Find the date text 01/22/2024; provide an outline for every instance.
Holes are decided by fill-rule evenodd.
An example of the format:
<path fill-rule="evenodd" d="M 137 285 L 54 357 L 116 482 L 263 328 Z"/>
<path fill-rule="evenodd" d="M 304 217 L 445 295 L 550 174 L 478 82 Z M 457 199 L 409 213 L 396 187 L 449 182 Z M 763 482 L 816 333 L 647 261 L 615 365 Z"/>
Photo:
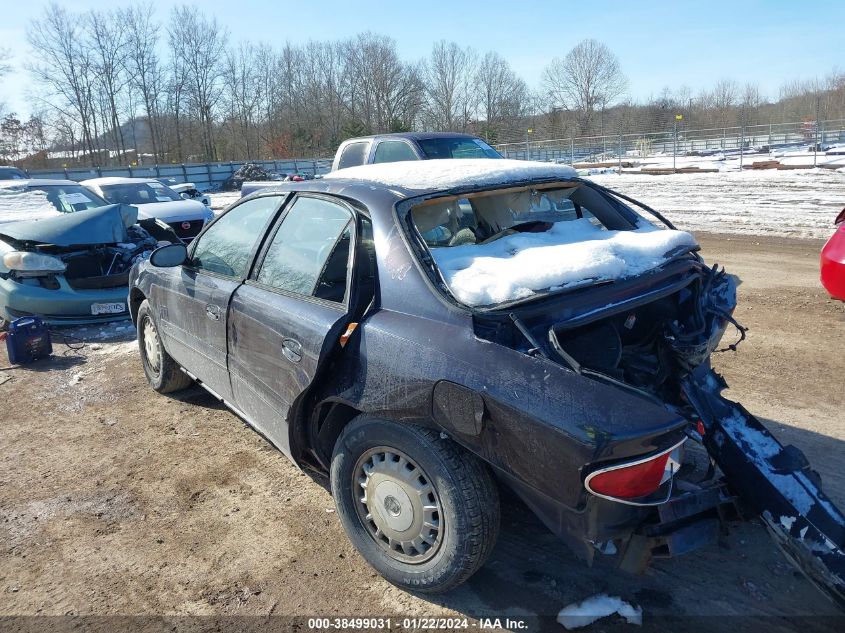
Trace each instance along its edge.
<path fill-rule="evenodd" d="M 466 630 L 470 629 L 489 630 L 523 630 L 528 628 L 527 622 L 521 619 L 503 618 L 480 618 L 477 623 L 471 621 L 467 618 L 431 617 L 404 618 L 400 620 L 376 617 L 372 618 L 308 618 L 308 628 L 314 630 L 391 630 L 398 629 L 421 630 Z"/>

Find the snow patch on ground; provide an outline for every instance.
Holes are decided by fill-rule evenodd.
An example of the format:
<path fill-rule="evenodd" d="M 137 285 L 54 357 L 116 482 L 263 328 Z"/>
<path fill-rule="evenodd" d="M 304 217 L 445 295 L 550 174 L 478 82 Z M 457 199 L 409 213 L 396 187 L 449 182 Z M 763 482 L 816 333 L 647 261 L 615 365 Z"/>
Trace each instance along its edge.
<path fill-rule="evenodd" d="M 615 614 L 622 616 L 629 624 L 642 625 L 642 609 L 631 605 L 618 597 L 601 594 L 597 594 L 578 603 L 574 603 L 563 608 L 558 614 L 557 621 L 568 630 L 584 627 L 589 625 L 599 619 Z"/>
<path fill-rule="evenodd" d="M 845 177 L 839 171 L 822 169 L 784 171 L 772 170 L 655 176 L 638 174 L 604 174 L 592 176 L 591 180 L 645 203 L 663 214 L 678 227 L 689 231 L 828 239 L 834 230 L 833 220 L 845 205 Z"/>
<path fill-rule="evenodd" d="M 11 222 L 38 220 L 63 215 L 48 200 L 45 191 L 29 191 L 24 189 L 22 185 L 0 186 L 0 224 Z"/>
<path fill-rule="evenodd" d="M 457 299 L 468 305 L 481 306 L 524 298 L 544 289 L 558 289 L 591 280 L 611 280 L 633 276 L 654 268 L 665 261 L 665 254 L 680 247 L 697 245 L 690 233 L 680 231 L 656 230 L 651 226 L 631 231 L 608 231 L 593 225 L 588 218 L 555 223 L 550 230 L 540 233 L 519 233 L 503 237 L 491 243 L 450 247 L 432 248 L 431 252 L 450 289 Z"/>
<path fill-rule="evenodd" d="M 575 170 L 568 166 L 542 162 L 504 159 L 438 159 L 434 160 L 409 161 L 358 166 L 332 172 L 323 177 L 326 179 L 347 178 L 375 183 L 390 187 L 399 187 L 412 190 L 440 190 L 463 186 L 492 185 L 510 181 L 551 178 L 570 179 L 576 176 Z"/>
<path fill-rule="evenodd" d="M 219 215 L 223 211 L 231 205 L 239 200 L 241 196 L 240 191 L 232 191 L 228 192 L 216 192 L 207 194 L 211 201 L 211 208 L 215 215 Z"/>

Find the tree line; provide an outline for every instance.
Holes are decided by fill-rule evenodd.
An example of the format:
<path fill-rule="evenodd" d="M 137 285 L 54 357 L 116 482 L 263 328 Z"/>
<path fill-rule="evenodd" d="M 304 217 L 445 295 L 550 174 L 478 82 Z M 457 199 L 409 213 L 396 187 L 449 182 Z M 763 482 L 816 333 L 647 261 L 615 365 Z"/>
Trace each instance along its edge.
<path fill-rule="evenodd" d="M 756 86 L 725 80 L 694 95 L 689 88 L 668 89 L 640 105 L 625 98 L 629 84 L 614 53 L 598 40 L 583 40 L 565 55 L 548 60 L 539 85 L 532 89 L 496 51 L 479 52 L 448 41 L 435 42 L 427 58 L 411 61 L 401 58 L 395 39 L 368 31 L 339 41 L 318 41 L 274 47 L 266 43 L 232 42 L 224 25 L 194 6 L 177 6 L 162 22 L 151 4 L 137 4 L 108 11 L 72 12 L 55 3 L 31 21 L 26 35 L 31 50 L 24 68 L 33 80 L 33 114 L 25 121 L 8 112 L 0 120 L 0 158 L 36 165 L 49 154 L 67 163 L 98 165 L 329 156 L 344 138 L 373 133 L 418 130 L 468 131 L 495 143 L 523 141 L 529 129 L 540 139 L 665 129 L 678 111 L 685 112 L 685 125 L 708 127 L 803 119 L 821 107 L 825 118 L 845 117 L 845 75 L 835 72 L 823 81 L 787 83 L 775 103 L 765 100 Z M 8 54 L 0 50 L 0 77 L 8 68 Z"/>

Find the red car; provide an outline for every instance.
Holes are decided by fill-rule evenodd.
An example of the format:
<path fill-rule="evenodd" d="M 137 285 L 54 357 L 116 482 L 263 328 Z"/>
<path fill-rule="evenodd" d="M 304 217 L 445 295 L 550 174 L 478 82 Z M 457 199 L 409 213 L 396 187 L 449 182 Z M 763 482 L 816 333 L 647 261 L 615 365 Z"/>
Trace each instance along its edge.
<path fill-rule="evenodd" d="M 835 224 L 839 227 L 825 245 L 821 253 L 821 283 L 833 298 L 845 301 L 845 209 L 836 217 Z"/>

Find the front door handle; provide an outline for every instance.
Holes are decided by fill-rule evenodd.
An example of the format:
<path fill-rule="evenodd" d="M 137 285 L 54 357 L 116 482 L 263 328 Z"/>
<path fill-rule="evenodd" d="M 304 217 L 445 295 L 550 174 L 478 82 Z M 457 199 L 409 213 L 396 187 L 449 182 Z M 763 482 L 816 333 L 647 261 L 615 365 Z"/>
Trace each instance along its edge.
<path fill-rule="evenodd" d="M 292 362 L 299 362 L 302 358 L 302 347 L 300 342 L 294 339 L 285 338 L 282 343 L 282 352 L 285 357 Z"/>
<path fill-rule="evenodd" d="M 206 313 L 207 317 L 215 321 L 218 321 L 220 317 L 220 308 L 213 304 L 207 304 L 205 310 L 206 308 Z"/>

